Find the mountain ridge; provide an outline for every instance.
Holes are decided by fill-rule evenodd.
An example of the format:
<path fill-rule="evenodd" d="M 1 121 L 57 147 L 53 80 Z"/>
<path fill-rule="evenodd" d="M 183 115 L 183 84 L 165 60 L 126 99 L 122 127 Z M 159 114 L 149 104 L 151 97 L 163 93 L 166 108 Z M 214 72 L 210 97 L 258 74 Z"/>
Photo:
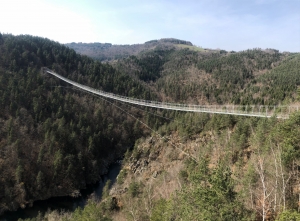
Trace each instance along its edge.
<path fill-rule="evenodd" d="M 136 55 L 144 51 L 150 50 L 156 47 L 161 47 L 172 48 L 177 45 L 180 47 L 186 46 L 191 47 L 195 47 L 191 42 L 174 38 L 161 38 L 163 39 L 146 41 L 145 43 L 141 44 L 130 44 L 132 45 L 125 44 L 123 45 L 107 43 L 101 43 L 97 42 L 91 43 L 81 43 L 83 42 L 76 43 L 74 42 L 70 43 L 66 43 L 65 45 L 75 50 L 80 54 L 83 54 L 91 57 L 97 60 L 104 61 L 108 61 L 122 58 L 127 57 L 131 55 Z"/>

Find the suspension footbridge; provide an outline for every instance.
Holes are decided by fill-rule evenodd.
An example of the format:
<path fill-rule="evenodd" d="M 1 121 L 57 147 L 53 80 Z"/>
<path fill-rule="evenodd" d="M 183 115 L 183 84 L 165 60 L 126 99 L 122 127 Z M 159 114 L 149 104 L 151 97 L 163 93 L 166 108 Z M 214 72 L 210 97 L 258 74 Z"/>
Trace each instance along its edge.
<path fill-rule="evenodd" d="M 162 102 L 154 101 L 132 98 L 115 94 L 92 88 L 88 86 L 80 84 L 76 82 L 62 76 L 47 68 L 43 68 L 44 72 L 52 75 L 76 87 L 88 92 L 107 98 L 127 103 L 148 107 L 178 111 L 206 113 L 219 114 L 238 115 L 242 116 L 263 117 L 270 117 L 275 116 L 276 118 L 287 119 L 292 112 L 300 110 L 298 106 L 275 106 L 253 105 L 248 105 L 244 106 L 238 105 L 201 105 L 185 104 Z"/>

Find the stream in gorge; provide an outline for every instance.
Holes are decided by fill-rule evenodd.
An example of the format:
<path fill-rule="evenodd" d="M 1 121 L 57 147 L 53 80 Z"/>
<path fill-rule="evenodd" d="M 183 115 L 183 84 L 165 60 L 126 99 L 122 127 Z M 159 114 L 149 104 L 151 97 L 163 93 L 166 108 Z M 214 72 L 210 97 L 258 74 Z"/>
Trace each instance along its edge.
<path fill-rule="evenodd" d="M 112 185 L 115 182 L 121 168 L 121 164 L 118 162 L 115 163 L 111 164 L 106 175 L 102 175 L 100 181 L 93 185 L 91 185 L 86 189 L 80 191 L 81 196 L 76 198 L 70 196 L 54 197 L 50 198 L 46 200 L 39 200 L 34 202 L 32 207 L 27 207 L 23 209 L 20 208 L 16 211 L 7 211 L 2 215 L 0 217 L 0 221 L 16 221 L 21 218 L 22 219 L 32 218 L 37 217 L 39 212 L 43 214 L 49 210 L 68 211 L 73 211 L 79 207 L 83 208 L 89 198 L 93 194 L 96 198 L 101 198 L 103 189 L 108 179 L 112 181 Z"/>

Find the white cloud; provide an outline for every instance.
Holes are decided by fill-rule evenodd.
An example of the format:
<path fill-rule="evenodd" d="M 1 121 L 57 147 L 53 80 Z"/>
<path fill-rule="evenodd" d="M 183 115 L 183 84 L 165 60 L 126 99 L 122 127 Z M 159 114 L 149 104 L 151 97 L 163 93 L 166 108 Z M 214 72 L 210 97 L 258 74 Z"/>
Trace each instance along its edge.
<path fill-rule="evenodd" d="M 82 41 L 82 39 L 90 39 L 91 41 L 97 37 L 93 33 L 93 27 L 91 21 L 81 15 L 75 13 L 64 8 L 53 6 L 42 1 L 33 0 L 23 1 L 10 0 L 2 3 L 0 11 L 0 31 L 5 33 L 20 34 L 26 34 L 42 36 L 64 43 L 74 41 Z"/>

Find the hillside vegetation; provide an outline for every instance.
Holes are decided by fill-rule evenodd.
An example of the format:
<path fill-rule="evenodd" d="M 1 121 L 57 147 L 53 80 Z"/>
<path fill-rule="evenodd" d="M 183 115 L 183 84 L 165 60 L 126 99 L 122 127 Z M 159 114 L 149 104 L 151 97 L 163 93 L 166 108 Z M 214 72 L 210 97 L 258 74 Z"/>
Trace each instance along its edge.
<path fill-rule="evenodd" d="M 143 53 L 138 56 L 132 56 L 113 64 L 116 68 L 122 72 L 135 77 L 148 84 L 160 97 L 161 100 L 181 102 L 187 101 L 194 104 L 237 104 L 248 105 L 252 104 L 271 105 L 277 105 L 286 100 L 293 102 L 295 101 L 297 88 L 300 85 L 299 54 L 284 54 L 280 53 L 276 50 L 266 50 L 256 49 L 233 53 L 234 52 L 198 52 L 187 49 L 180 50 L 172 49 L 166 50 L 159 48 Z"/>
<path fill-rule="evenodd" d="M 150 137 L 138 139 L 133 150 L 126 153 L 117 182 L 112 185 L 109 181 L 105 187 L 101 201 L 91 198 L 87 205 L 82 209 L 78 208 L 74 213 L 60 213 L 53 211 L 34 220 L 109 220 L 218 220 L 222 221 L 243 220 L 274 220 L 278 221 L 289 220 L 298 220 L 300 217 L 298 200 L 299 194 L 300 171 L 299 130 L 300 117 L 299 113 L 295 114 L 287 121 L 278 121 L 274 118 L 270 119 L 258 118 L 236 117 L 224 115 L 192 114 L 177 113 L 176 120 L 159 128 L 158 133 L 153 133 Z"/>
<path fill-rule="evenodd" d="M 118 157 L 122 155 L 126 149 L 134 144 L 136 138 L 140 137 L 143 132 L 135 124 L 135 120 L 105 101 L 73 89 L 59 80 L 42 73 L 41 68 L 46 66 L 69 78 L 90 86 L 119 94 L 134 96 L 146 99 L 151 99 L 150 94 L 142 85 L 117 71 L 109 65 L 102 64 L 84 56 L 80 56 L 67 47 L 43 38 L 27 36 L 0 35 L 0 176 L 0 209 L 0 213 L 6 210 L 14 210 L 38 199 L 46 199 L 52 196 L 71 195 L 77 193 L 79 189 L 85 188 L 87 184 L 93 183 L 99 180 L 101 174 L 105 173 L 109 164 Z M 129 128 L 136 128 L 130 131 Z"/>
<path fill-rule="evenodd" d="M 47 67 L 72 80 L 109 92 L 142 99 L 199 104 L 259 104 L 264 105 L 290 104 L 298 102 L 300 94 L 299 54 L 283 53 L 273 49 L 255 49 L 238 52 L 219 50 L 194 50 L 191 43 L 175 39 L 154 40 L 129 50 L 110 52 L 103 59 L 111 62 L 102 63 L 85 56 L 76 54 L 74 50 L 47 39 L 29 36 L 0 35 L 0 187 L 0 211 L 12 210 L 29 205 L 35 200 L 61 195 L 78 195 L 79 190 L 98 180 L 101 174 L 105 173 L 109 164 L 119 157 L 124 157 L 121 170 L 116 183 L 107 182 L 101 199 L 91 198 L 84 208 L 78 208 L 73 212 L 49 211 L 26 221 L 61 220 L 227 220 L 278 220 L 299 220 L 300 174 L 300 115 L 298 111 L 286 120 L 270 119 L 224 115 L 197 114 L 137 107 L 107 101 L 71 88 L 66 84 L 43 73 L 40 68 Z M 95 56 L 114 46 L 109 44 L 100 44 L 100 53 L 95 49 Z"/>

